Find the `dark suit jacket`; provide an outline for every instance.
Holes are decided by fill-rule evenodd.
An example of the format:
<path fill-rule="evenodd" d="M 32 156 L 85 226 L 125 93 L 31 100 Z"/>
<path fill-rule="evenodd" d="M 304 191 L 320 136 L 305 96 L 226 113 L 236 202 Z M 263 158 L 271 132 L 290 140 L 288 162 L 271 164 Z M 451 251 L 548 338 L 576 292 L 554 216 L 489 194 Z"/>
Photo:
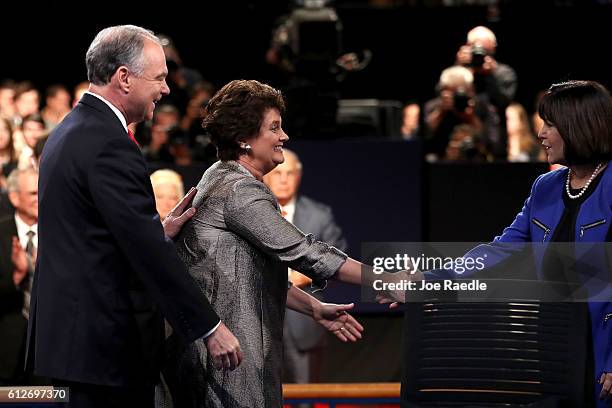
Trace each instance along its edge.
<path fill-rule="evenodd" d="M 9 382 L 19 379 L 23 373 L 23 349 L 25 341 L 27 326 L 27 322 L 22 313 L 24 297 L 23 292 L 15 287 L 12 277 L 14 266 L 11 260 L 12 237 L 17 235 L 17 229 L 13 215 L 0 220 L 0 382 Z"/>
<path fill-rule="evenodd" d="M 36 374 L 57 379 L 110 386 L 140 385 L 157 381 L 164 337 L 163 314 L 178 334 L 190 341 L 200 337 L 215 326 L 219 320 L 178 257 L 172 242 L 166 239 L 156 209 L 145 162 L 137 146 L 131 141 L 119 120 L 107 105 L 92 95 L 86 94 L 75 108 L 51 134 L 43 152 L 39 180 L 39 246 L 28 332 L 28 365 L 32 358 Z"/>
<path fill-rule="evenodd" d="M 326 205 L 304 196 L 299 195 L 296 200 L 295 211 L 293 219 L 293 224 L 305 233 L 311 233 L 318 240 L 326 243 L 339 249 L 343 252 L 347 250 L 347 243 L 340 228 L 335 221 L 331 208 Z M 299 350 L 303 351 L 311 349 L 319 345 L 325 332 L 323 328 L 311 318 L 287 308 L 285 318 L 286 334 Z M 307 287 L 303 289 L 310 293 Z"/>

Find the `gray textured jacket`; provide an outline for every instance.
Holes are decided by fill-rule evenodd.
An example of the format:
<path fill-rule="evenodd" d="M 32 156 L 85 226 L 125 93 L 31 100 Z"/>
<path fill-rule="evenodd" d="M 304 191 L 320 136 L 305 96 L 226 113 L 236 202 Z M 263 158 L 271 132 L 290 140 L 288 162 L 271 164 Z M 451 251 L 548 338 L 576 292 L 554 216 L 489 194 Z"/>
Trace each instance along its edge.
<path fill-rule="evenodd" d="M 283 320 L 287 288 L 287 267 L 297 270 L 318 281 L 330 278 L 346 260 L 346 255 L 335 248 L 314 239 L 312 235 L 306 235 L 282 217 L 276 200 L 271 191 L 236 161 L 216 162 L 206 171 L 198 186 L 198 193 L 193 203 L 199 211 L 183 229 L 177 241 L 179 253 L 199 286 L 223 321 L 239 340 L 244 356 L 241 366 L 233 372 L 215 370 L 203 342 L 199 340 L 189 345 L 182 344 L 174 337 L 169 338 L 169 360 L 164 375 L 175 400 L 175 406 L 204 407 L 278 407 L 282 405 L 281 377 Z"/>

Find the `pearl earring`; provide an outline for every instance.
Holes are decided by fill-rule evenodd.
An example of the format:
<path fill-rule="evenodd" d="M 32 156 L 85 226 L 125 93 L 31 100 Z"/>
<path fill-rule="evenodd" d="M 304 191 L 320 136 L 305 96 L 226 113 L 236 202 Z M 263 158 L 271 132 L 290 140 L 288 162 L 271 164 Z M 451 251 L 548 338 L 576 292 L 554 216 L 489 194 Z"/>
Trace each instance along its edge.
<path fill-rule="evenodd" d="M 247 143 L 244 144 L 240 147 L 245 150 L 249 150 L 253 148 Z"/>

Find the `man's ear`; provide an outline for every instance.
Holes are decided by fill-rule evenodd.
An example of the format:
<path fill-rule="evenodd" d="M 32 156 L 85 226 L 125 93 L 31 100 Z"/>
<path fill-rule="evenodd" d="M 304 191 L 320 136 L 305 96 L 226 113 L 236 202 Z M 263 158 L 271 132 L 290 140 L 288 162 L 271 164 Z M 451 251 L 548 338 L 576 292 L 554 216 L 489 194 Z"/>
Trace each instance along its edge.
<path fill-rule="evenodd" d="M 19 205 L 19 196 L 18 192 L 12 191 L 11 190 L 8 194 L 8 196 L 9 200 L 14 208 L 17 208 Z"/>
<path fill-rule="evenodd" d="M 115 80 L 123 93 L 128 94 L 130 89 L 131 83 L 133 78 L 128 68 L 124 66 L 120 66 L 112 77 L 111 81 Z"/>

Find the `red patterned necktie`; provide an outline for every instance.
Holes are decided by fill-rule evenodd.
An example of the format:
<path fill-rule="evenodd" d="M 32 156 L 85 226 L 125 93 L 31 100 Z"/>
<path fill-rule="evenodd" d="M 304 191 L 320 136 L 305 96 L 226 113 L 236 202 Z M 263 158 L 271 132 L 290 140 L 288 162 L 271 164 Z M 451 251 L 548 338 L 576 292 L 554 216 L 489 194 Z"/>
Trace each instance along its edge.
<path fill-rule="evenodd" d="M 131 130 L 130 131 L 129 127 L 127 131 L 129 136 L 134 143 L 139 147 L 140 147 L 140 146 Z"/>

